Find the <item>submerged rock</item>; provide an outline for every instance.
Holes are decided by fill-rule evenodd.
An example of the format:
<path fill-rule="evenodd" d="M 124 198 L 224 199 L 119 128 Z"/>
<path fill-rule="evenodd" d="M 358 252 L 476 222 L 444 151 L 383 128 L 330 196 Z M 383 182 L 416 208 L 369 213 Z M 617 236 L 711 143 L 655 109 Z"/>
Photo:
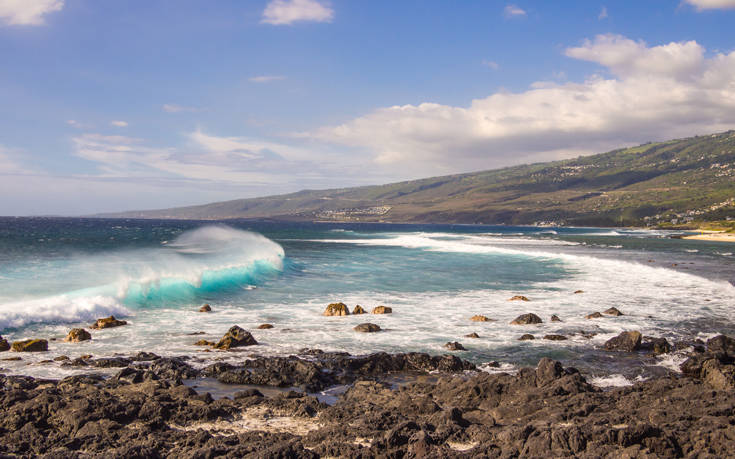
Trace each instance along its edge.
<path fill-rule="evenodd" d="M 612 307 L 602 312 L 605 314 L 615 316 L 620 316 L 624 315 L 621 311 L 614 307 Z"/>
<path fill-rule="evenodd" d="M 493 320 L 483 315 L 475 315 L 470 318 L 471 321 L 480 322 L 488 322 Z"/>
<path fill-rule="evenodd" d="M 233 325 L 223 337 L 215 346 L 218 349 L 226 350 L 237 347 L 256 345 L 258 344 L 251 334 L 237 325 Z"/>
<path fill-rule="evenodd" d="M 519 338 L 518 339 L 519 341 L 532 340 L 534 340 L 535 339 L 534 335 L 530 334 L 524 334 Z"/>
<path fill-rule="evenodd" d="M 12 350 L 16 352 L 43 352 L 48 351 L 48 344 L 47 340 L 43 339 L 29 339 L 31 340 L 16 341 L 12 343 Z"/>
<path fill-rule="evenodd" d="M 204 304 L 199 310 L 199 312 L 211 312 L 212 310 L 210 305 L 208 304 Z"/>
<path fill-rule="evenodd" d="M 557 334 L 547 334 L 549 335 L 545 335 L 543 339 L 547 340 L 558 341 L 566 340 L 568 339 L 566 336 Z"/>
<path fill-rule="evenodd" d="M 640 332 L 636 331 L 627 331 L 621 333 L 617 336 L 608 340 L 605 344 L 605 349 L 608 350 L 630 352 L 634 352 L 640 348 L 642 336 Z"/>
<path fill-rule="evenodd" d="M 203 340 L 198 340 L 198 341 L 194 343 L 194 345 L 199 346 L 215 346 L 216 344 L 217 343 L 213 342 L 207 340 L 201 339 Z"/>
<path fill-rule="evenodd" d="M 257 329 L 271 329 L 275 327 L 271 324 L 266 323 L 258 326 Z"/>
<path fill-rule="evenodd" d="M 6 339 L 1 336 L 0 337 L 0 352 L 8 351 L 10 349 L 10 345 Z"/>
<path fill-rule="evenodd" d="M 531 313 L 527 313 L 519 316 L 509 324 L 516 325 L 538 324 L 543 323 L 541 318 L 535 314 Z"/>
<path fill-rule="evenodd" d="M 95 323 L 90 326 L 90 328 L 95 329 L 100 329 L 111 328 L 120 326 L 127 325 L 126 321 L 117 319 L 112 315 L 106 318 L 97 319 Z"/>
<path fill-rule="evenodd" d="M 527 297 L 522 295 L 516 295 L 512 297 L 507 301 L 529 301 L 531 300 Z"/>
<path fill-rule="evenodd" d="M 586 319 L 594 319 L 601 318 L 604 316 L 599 312 L 595 312 L 586 316 Z"/>
<path fill-rule="evenodd" d="M 382 306 L 383 305 L 375 307 L 372 311 L 372 314 L 388 314 L 392 313 L 392 307 Z"/>
<path fill-rule="evenodd" d="M 349 315 L 349 311 L 347 307 L 344 303 L 338 302 L 340 303 L 332 303 L 328 305 L 323 314 L 325 316 L 345 316 Z"/>
<path fill-rule="evenodd" d="M 461 351 L 466 350 L 462 344 L 458 342 L 454 341 L 456 342 L 447 342 L 444 347 L 451 351 Z"/>
<path fill-rule="evenodd" d="M 352 314 L 354 315 L 365 314 L 368 312 L 360 305 L 356 305 L 354 308 Z"/>
<path fill-rule="evenodd" d="M 480 338 L 480 336 L 476 333 L 475 332 L 465 335 L 465 337 L 470 338 Z"/>
<path fill-rule="evenodd" d="M 550 321 L 553 322 L 562 322 L 562 320 L 555 314 L 551 316 Z"/>
<path fill-rule="evenodd" d="M 92 340 L 91 334 L 84 329 L 80 328 L 75 328 L 70 330 L 68 334 L 64 339 L 65 342 L 79 342 L 88 340 Z"/>
<path fill-rule="evenodd" d="M 363 323 L 354 327 L 353 330 L 358 332 L 367 333 L 371 333 L 381 331 L 381 329 L 377 324 L 369 323 Z"/>

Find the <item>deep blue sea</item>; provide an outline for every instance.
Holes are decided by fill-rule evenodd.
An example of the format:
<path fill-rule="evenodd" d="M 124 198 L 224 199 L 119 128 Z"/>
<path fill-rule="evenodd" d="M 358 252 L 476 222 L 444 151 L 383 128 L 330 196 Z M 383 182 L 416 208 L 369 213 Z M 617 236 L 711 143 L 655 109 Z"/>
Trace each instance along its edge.
<path fill-rule="evenodd" d="M 734 244 L 672 239 L 667 232 L 645 230 L 445 225 L 169 221 L 48 218 L 0 218 L 0 334 L 8 339 L 51 338 L 50 353 L 24 354 L 21 362 L 0 361 L 1 371 L 58 377 L 80 371 L 45 361 L 55 356 L 130 354 L 142 350 L 168 355 L 189 355 L 195 364 L 205 365 L 213 360 L 244 359 L 249 353 L 284 355 L 306 347 L 361 353 L 377 351 L 418 351 L 443 354 L 446 341 L 460 341 L 468 350 L 457 354 L 495 372 L 485 364 L 498 361 L 503 372 L 535 364 L 541 356 L 551 356 L 583 370 L 601 385 L 626 384 L 679 364 L 675 354 L 655 359 L 601 352 L 603 342 L 624 330 L 640 330 L 643 334 L 675 341 L 735 332 L 735 248 Z M 243 353 L 206 352 L 192 343 L 199 339 L 217 340 L 234 323 L 251 331 L 260 344 Z M 61 341 L 68 330 L 112 314 L 129 322 L 129 326 L 93 332 L 92 341 L 74 344 Z M 378 305 L 392 306 L 394 314 L 323 317 L 326 304 L 339 301 L 369 310 Z M 524 327 L 508 325 L 513 318 L 529 311 L 543 317 L 544 324 Z M 624 312 L 624 317 L 589 320 L 584 316 L 614 306 Z M 352 326 L 368 321 L 379 324 L 385 331 L 373 334 L 354 333 Z M 543 341 L 544 334 L 568 335 L 568 341 Z M 479 313 L 497 321 L 480 323 L 468 320 Z M 524 332 L 536 335 L 534 342 L 516 340 Z M 207 314 L 197 312 L 203 302 L 215 310 Z M 528 302 L 507 300 L 514 295 L 526 295 Z M 271 330 L 255 329 L 262 322 L 275 325 Z M 471 331 L 480 334 L 479 340 L 463 337 Z M 564 322 L 548 321 L 556 313 Z"/>

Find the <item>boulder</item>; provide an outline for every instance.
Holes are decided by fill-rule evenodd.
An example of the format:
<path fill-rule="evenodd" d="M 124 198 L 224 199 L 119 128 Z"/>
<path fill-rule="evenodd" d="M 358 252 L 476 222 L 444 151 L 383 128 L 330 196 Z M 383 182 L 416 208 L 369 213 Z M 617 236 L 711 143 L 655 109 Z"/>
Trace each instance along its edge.
<path fill-rule="evenodd" d="M 444 347 L 451 351 L 461 351 L 466 350 L 462 344 L 458 342 L 454 341 L 456 342 L 447 342 Z"/>
<path fill-rule="evenodd" d="M 640 349 L 642 337 L 641 333 L 637 331 L 628 331 L 620 333 L 617 337 L 612 338 L 605 343 L 605 350 L 631 352 Z"/>
<path fill-rule="evenodd" d="M 127 322 L 123 320 L 117 320 L 114 316 L 110 316 L 110 317 L 98 319 L 95 323 L 90 326 L 90 328 L 95 329 L 102 329 L 116 327 L 120 326 L 127 325 Z"/>
<path fill-rule="evenodd" d="M 519 316 L 509 323 L 513 325 L 517 325 L 538 324 L 543 323 L 542 319 L 538 316 L 532 313 L 528 313 Z"/>
<path fill-rule="evenodd" d="M 604 316 L 599 312 L 595 312 L 586 316 L 586 319 L 594 319 L 601 318 Z"/>
<path fill-rule="evenodd" d="M 75 328 L 70 330 L 68 334 L 64 339 L 65 342 L 79 342 L 89 340 L 91 340 L 91 334 L 82 328 Z"/>
<path fill-rule="evenodd" d="M 275 327 L 271 324 L 265 323 L 258 326 L 257 329 L 271 329 Z"/>
<path fill-rule="evenodd" d="M 465 335 L 465 337 L 470 338 L 480 338 L 480 336 L 476 333 L 475 332 Z"/>
<path fill-rule="evenodd" d="M 731 391 L 735 390 L 735 367 L 732 365 L 723 365 L 716 359 L 708 359 L 702 365 L 701 376 L 705 383 L 706 383 L 716 390 L 722 390 Z"/>
<path fill-rule="evenodd" d="M 371 333 L 380 331 L 381 329 L 377 324 L 367 323 L 363 323 L 354 327 L 353 330 L 358 332 L 367 333 Z"/>
<path fill-rule="evenodd" d="M 0 352 L 8 351 L 10 349 L 10 345 L 6 339 L 1 336 L 0 337 Z"/>
<path fill-rule="evenodd" d="M 555 314 L 553 315 L 552 315 L 550 319 L 552 323 L 553 322 L 562 322 L 562 320 Z"/>
<path fill-rule="evenodd" d="M 31 340 L 16 341 L 12 343 L 12 350 L 16 352 L 43 352 L 48 351 L 48 344 L 47 340 L 43 339 L 29 339 Z"/>
<path fill-rule="evenodd" d="M 325 316 L 344 316 L 349 315 L 349 311 L 347 307 L 344 303 L 338 302 L 340 303 L 332 303 L 328 305 L 323 314 Z"/>
<path fill-rule="evenodd" d="M 535 339 L 534 335 L 530 334 L 523 334 L 518 340 L 522 341 L 529 340 L 533 340 Z"/>
<path fill-rule="evenodd" d="M 199 312 L 211 312 L 212 310 L 210 305 L 208 304 L 204 304 L 199 310 Z"/>
<path fill-rule="evenodd" d="M 582 290 L 577 290 L 573 292 L 575 293 L 573 294 L 581 294 L 585 292 Z"/>
<path fill-rule="evenodd" d="M 471 321 L 482 322 L 488 322 L 493 320 L 483 315 L 475 315 L 470 318 Z"/>
<path fill-rule="evenodd" d="M 383 305 L 375 307 L 372 311 L 372 314 L 388 314 L 392 313 L 392 307 L 382 306 Z"/>
<path fill-rule="evenodd" d="M 201 339 L 203 340 L 198 340 L 198 341 L 194 343 L 194 345 L 199 346 L 215 346 L 216 344 L 217 343 Z"/>
<path fill-rule="evenodd" d="M 362 306 L 358 305 L 357 304 L 354 308 L 352 313 L 353 315 L 366 314 L 367 312 Z"/>
<path fill-rule="evenodd" d="M 507 301 L 531 301 L 526 296 L 520 295 L 516 295 L 512 297 Z"/>
<path fill-rule="evenodd" d="M 223 337 L 215 346 L 218 349 L 226 350 L 237 347 L 256 345 L 258 344 L 251 334 L 237 325 L 233 325 Z"/>
<path fill-rule="evenodd" d="M 623 313 L 616 308 L 614 307 L 612 307 L 602 312 L 605 314 L 615 316 L 620 316 L 624 315 Z"/>
<path fill-rule="evenodd" d="M 641 347 L 641 349 L 652 352 L 653 354 L 658 355 L 667 353 L 671 352 L 672 348 L 668 341 L 664 338 L 643 337 Z"/>
<path fill-rule="evenodd" d="M 709 352 L 716 353 L 723 353 L 729 355 L 727 356 L 735 357 L 735 339 L 728 337 L 724 335 L 718 335 L 706 341 L 706 347 Z"/>
<path fill-rule="evenodd" d="M 569 339 L 565 336 L 557 334 L 548 334 L 550 335 L 545 335 L 543 339 L 547 340 L 558 341 L 566 340 Z"/>

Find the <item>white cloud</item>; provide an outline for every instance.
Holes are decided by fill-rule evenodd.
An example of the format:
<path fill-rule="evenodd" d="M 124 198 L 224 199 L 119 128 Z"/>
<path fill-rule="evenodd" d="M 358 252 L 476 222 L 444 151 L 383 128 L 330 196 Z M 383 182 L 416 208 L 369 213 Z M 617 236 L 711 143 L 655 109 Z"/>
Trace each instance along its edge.
<path fill-rule="evenodd" d="M 64 0 L 0 0 L 0 20 L 7 25 L 40 25 L 44 23 L 44 16 L 49 13 L 60 11 L 64 5 Z"/>
<path fill-rule="evenodd" d="M 79 129 L 85 129 L 90 127 L 90 126 L 86 124 L 73 119 L 70 119 L 65 122 L 70 126 Z"/>
<path fill-rule="evenodd" d="M 193 107 L 183 106 L 176 104 L 165 104 L 162 106 L 162 110 L 168 113 L 177 113 L 190 112 L 192 113 L 200 111 L 200 109 Z"/>
<path fill-rule="evenodd" d="M 119 120 L 114 120 L 110 122 L 110 125 L 116 127 L 127 127 L 128 125 L 129 124 L 125 121 Z"/>
<path fill-rule="evenodd" d="M 504 13 L 505 17 L 509 18 L 518 17 L 522 17 L 527 15 L 526 11 L 516 5 L 512 4 L 508 4 L 504 9 Z"/>
<path fill-rule="evenodd" d="M 501 91 L 484 98 L 473 100 L 469 106 L 452 106 L 426 102 L 418 104 L 381 108 L 337 126 L 324 127 L 309 134 L 312 138 L 369 151 L 380 164 L 411 165 L 413 171 L 420 169 L 428 173 L 435 173 L 495 167 L 533 160 L 545 160 L 603 151 L 624 145 L 731 129 L 735 124 L 735 52 L 706 57 L 704 48 L 695 42 L 682 42 L 650 47 L 643 43 L 612 35 L 602 35 L 566 50 L 567 56 L 600 64 L 612 74 L 608 77 L 594 74 L 582 82 L 557 83 L 545 81 L 535 83 L 525 91 L 514 93 Z"/>
<path fill-rule="evenodd" d="M 315 0 L 271 0 L 265 8 L 261 22 L 274 25 L 290 25 L 296 22 L 331 22 L 334 17 L 334 10 L 325 3 Z"/>
<path fill-rule="evenodd" d="M 735 0 L 685 0 L 685 2 L 695 7 L 698 11 L 713 9 L 735 9 Z"/>
<path fill-rule="evenodd" d="M 269 83 L 269 82 L 285 80 L 286 78 L 285 76 L 273 75 L 262 75 L 260 76 L 256 76 L 249 78 L 249 81 L 255 83 Z"/>
<path fill-rule="evenodd" d="M 485 66 L 491 69 L 495 70 L 499 69 L 499 65 L 497 62 L 489 60 L 485 60 L 481 63 Z"/>
<path fill-rule="evenodd" d="M 603 6 L 598 16 L 598 20 L 602 20 L 608 18 L 608 11 L 606 6 Z"/>

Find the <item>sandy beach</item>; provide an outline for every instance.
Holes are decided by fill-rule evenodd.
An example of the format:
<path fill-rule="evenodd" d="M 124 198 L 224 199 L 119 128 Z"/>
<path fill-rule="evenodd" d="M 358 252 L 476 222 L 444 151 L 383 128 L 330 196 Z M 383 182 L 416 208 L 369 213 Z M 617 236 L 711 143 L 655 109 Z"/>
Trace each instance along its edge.
<path fill-rule="evenodd" d="M 682 239 L 695 240 L 699 240 L 721 242 L 735 242 L 735 233 L 704 232 L 703 234 L 693 235 L 683 237 Z"/>

